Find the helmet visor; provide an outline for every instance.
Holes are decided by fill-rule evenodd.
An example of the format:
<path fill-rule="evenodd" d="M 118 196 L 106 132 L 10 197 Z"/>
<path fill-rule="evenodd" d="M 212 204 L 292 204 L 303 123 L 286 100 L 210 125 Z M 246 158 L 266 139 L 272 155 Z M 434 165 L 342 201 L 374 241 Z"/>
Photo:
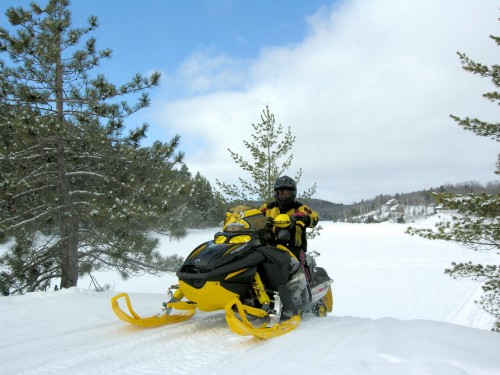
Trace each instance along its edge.
<path fill-rule="evenodd" d="M 288 189 L 278 189 L 280 190 L 276 190 L 276 197 L 280 199 L 282 199 L 291 198 L 293 195 L 293 191 Z"/>

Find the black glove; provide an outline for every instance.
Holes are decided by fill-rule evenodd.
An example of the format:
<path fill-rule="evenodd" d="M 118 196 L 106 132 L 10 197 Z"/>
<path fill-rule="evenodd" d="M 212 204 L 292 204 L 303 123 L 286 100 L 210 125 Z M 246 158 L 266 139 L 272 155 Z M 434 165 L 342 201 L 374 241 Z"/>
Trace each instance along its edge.
<path fill-rule="evenodd" d="M 302 212 L 296 212 L 290 216 L 291 221 L 296 225 L 302 225 L 297 223 L 300 222 L 304 225 L 303 226 L 307 227 L 309 226 L 311 222 L 311 218 L 306 213 Z"/>

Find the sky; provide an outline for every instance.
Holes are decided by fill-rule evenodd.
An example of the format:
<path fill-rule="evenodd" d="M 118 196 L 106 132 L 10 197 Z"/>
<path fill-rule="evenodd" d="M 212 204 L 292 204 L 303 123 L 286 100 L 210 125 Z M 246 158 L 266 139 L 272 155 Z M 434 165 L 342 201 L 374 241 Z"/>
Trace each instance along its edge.
<path fill-rule="evenodd" d="M 500 334 L 489 331 L 493 319 L 473 302 L 481 296 L 481 284 L 470 280 L 453 280 L 442 272 L 453 260 L 492 263 L 497 255 L 464 250 L 457 244 L 441 241 L 431 241 L 405 234 L 406 227 L 388 222 L 372 225 L 324 222 L 321 236 L 311 239 L 310 246 L 322 254 L 316 260 L 334 280 L 332 286 L 334 301 L 333 311 L 325 319 L 305 314 L 296 330 L 266 341 L 234 334 L 226 324 L 224 311 L 205 312 L 197 310 L 192 319 L 176 324 L 147 330 L 122 322 L 112 312 L 110 299 L 120 292 L 128 292 L 135 311 L 142 316 L 152 316 L 160 312 L 161 303 L 166 300 L 165 291 L 176 279 L 168 274 L 161 278 L 146 275 L 122 281 L 114 271 L 93 274 L 102 283 L 109 283 L 115 288 L 110 292 L 95 292 L 87 279 L 80 280 L 78 287 L 57 291 L 27 293 L 21 296 L 0 297 L 0 373 L 12 375 L 23 374 L 83 374 L 143 375 L 164 374 L 175 375 L 199 373 L 208 375 L 261 374 L 374 375 L 497 375 L 500 368 Z M 176 252 L 185 257 L 195 246 L 213 237 L 213 230 L 191 230 L 188 236 L 175 244 Z M 164 254 L 171 254 L 172 242 L 162 240 L 160 250 Z M 422 227 L 431 227 L 435 219 L 412 224 Z M 125 309 L 124 301 L 119 299 L 120 306 Z M 1 244 L 0 253 L 7 248 Z"/>
<path fill-rule="evenodd" d="M 494 173 L 499 148 L 495 141 L 464 131 L 448 115 L 476 117 L 485 121 L 498 122 L 498 107 L 481 96 L 495 87 L 488 80 L 463 71 L 456 52 L 465 52 L 476 61 L 490 65 L 498 63 L 498 49 L 488 35 L 499 35 L 498 4 L 495 0 L 403 0 L 346 0 L 276 1 L 196 0 L 185 2 L 142 0 L 72 0 L 74 26 L 82 26 L 90 14 L 99 17 L 100 27 L 94 34 L 98 48 L 112 48 L 114 57 L 98 67 L 113 83 L 126 83 L 136 73 L 149 74 L 156 70 L 162 73 L 161 85 L 150 92 L 151 106 L 128 119 L 126 125 L 132 128 L 146 121 L 150 126 L 146 145 L 156 140 L 167 142 L 176 134 L 181 135 L 180 151 L 186 152 L 185 162 L 193 174 L 200 172 L 215 188 L 217 180 L 237 184 L 238 178 L 251 179 L 231 158 L 228 149 L 237 152 L 249 161 L 253 160 L 242 142 L 251 141 L 252 125 L 261 122 L 262 111 L 267 107 L 284 130 L 290 129 L 296 139 L 292 151 L 294 158 L 288 174 L 294 178 L 300 169 L 299 193 L 317 184 L 316 198 L 347 204 L 385 194 L 403 193 L 438 187 L 443 184 L 470 181 L 484 183 L 499 179 Z M 8 6 L 29 4 L 24 0 L 12 1 L 0 0 L 2 15 Z M 6 25 L 3 14 L 0 23 Z"/>

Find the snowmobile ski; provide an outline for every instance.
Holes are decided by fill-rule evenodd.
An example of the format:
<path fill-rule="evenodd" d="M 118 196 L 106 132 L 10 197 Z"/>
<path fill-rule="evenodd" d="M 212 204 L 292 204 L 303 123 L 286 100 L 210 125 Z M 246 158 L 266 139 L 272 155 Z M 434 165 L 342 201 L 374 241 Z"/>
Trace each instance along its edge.
<path fill-rule="evenodd" d="M 113 297 L 111 301 L 114 313 L 123 321 L 135 325 L 146 327 L 153 327 L 177 323 L 184 321 L 190 318 L 195 314 L 196 304 L 183 301 L 168 303 L 166 307 L 185 311 L 185 314 L 160 314 L 150 317 L 142 317 L 136 313 L 132 307 L 129 296 L 124 292 Z M 122 297 L 125 299 L 129 312 L 129 314 L 120 308 L 118 301 Z"/>
<path fill-rule="evenodd" d="M 269 316 L 265 311 L 241 304 L 238 298 L 228 303 L 225 309 L 226 313 L 226 321 L 233 332 L 240 335 L 257 337 L 263 339 L 267 339 L 282 335 L 291 331 L 298 327 L 300 320 L 300 315 L 295 315 L 284 321 L 280 322 L 273 322 L 273 318 L 272 315 L 270 323 L 266 322 L 260 326 L 256 327 L 248 320 L 247 313 L 259 317 L 264 317 Z M 234 310 L 237 311 L 241 319 L 237 318 Z"/>

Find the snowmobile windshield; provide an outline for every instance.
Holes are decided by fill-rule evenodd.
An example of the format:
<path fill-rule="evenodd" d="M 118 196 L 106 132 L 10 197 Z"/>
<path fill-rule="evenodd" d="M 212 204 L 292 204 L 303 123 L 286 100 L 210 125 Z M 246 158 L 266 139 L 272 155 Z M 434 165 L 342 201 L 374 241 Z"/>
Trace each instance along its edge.
<path fill-rule="evenodd" d="M 226 221 L 223 228 L 223 231 L 236 232 L 256 232 L 265 229 L 267 223 L 267 219 L 261 211 L 256 209 L 244 206 L 240 206 L 230 209 L 226 214 Z M 238 210 L 238 208 L 243 208 L 243 210 Z"/>

